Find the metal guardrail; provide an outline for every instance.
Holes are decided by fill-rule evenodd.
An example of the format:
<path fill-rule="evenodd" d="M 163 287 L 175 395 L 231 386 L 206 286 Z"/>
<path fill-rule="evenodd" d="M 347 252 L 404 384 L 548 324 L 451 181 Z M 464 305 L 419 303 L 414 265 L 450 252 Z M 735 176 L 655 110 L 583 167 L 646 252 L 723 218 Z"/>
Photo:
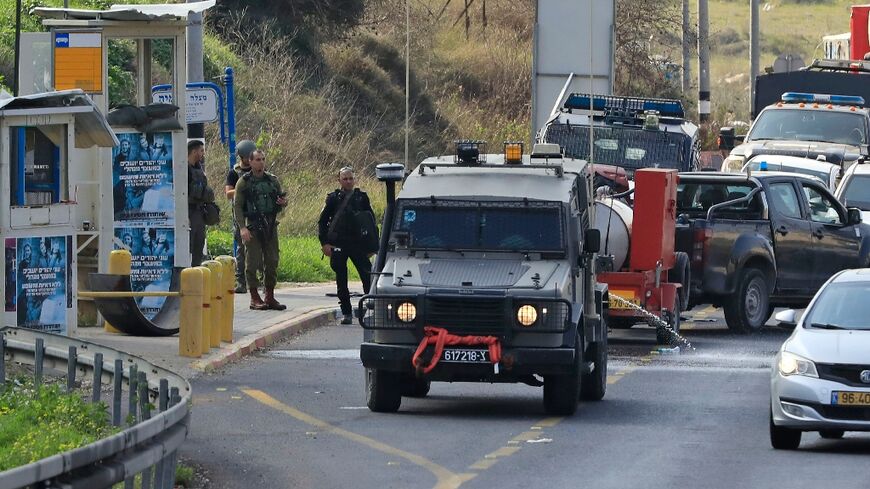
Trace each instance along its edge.
<path fill-rule="evenodd" d="M 25 329 L 8 327 L 0 330 L 0 382 L 6 383 L 6 362 L 33 365 L 36 383 L 41 383 L 44 370 L 66 371 L 67 391 L 73 391 L 77 379 L 91 378 L 93 382 L 92 402 L 100 402 L 102 384 L 112 384 L 111 412 L 113 424 L 120 427 L 125 420 L 129 424 L 127 428 L 111 436 L 87 445 L 0 473 L 0 489 L 35 487 L 50 489 L 92 489 L 109 488 L 123 481 L 125 489 L 172 489 L 174 482 L 178 449 L 188 435 L 191 388 L 188 381 L 179 375 L 137 357 L 106 347 L 72 338 Z M 125 407 L 123 392 L 125 386 L 128 394 Z"/>

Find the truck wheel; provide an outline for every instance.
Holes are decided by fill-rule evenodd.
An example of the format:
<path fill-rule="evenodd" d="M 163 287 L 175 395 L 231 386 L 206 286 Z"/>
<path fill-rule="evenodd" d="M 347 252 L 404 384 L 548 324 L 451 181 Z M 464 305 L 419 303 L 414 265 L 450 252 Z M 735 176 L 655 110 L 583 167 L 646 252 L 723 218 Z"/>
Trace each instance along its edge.
<path fill-rule="evenodd" d="M 604 327 L 604 335 L 601 341 L 591 344 L 589 353 L 594 364 L 594 368 L 591 373 L 582 375 L 580 389 L 580 399 L 587 401 L 598 401 L 602 400 L 606 392 L 608 351 L 607 342 L 607 329 Z"/>
<path fill-rule="evenodd" d="M 669 276 L 669 281 L 679 283 L 681 286 L 678 293 L 679 299 L 680 311 L 685 311 L 689 309 L 691 289 L 691 271 L 688 253 L 683 252 L 675 252 L 675 268 L 674 266 L 675 275 L 674 280 Z"/>
<path fill-rule="evenodd" d="M 794 450 L 799 447 L 802 435 L 801 431 L 783 427 L 778 427 L 773 423 L 772 413 L 770 414 L 769 429 L 771 445 L 774 449 L 779 449 Z"/>
<path fill-rule="evenodd" d="M 740 277 L 737 289 L 734 294 L 725 300 L 724 309 L 726 323 L 730 330 L 736 333 L 745 334 L 757 331 L 763 327 L 769 316 L 769 289 L 764 274 L 759 270 L 752 267 L 743 271 Z"/>
<path fill-rule="evenodd" d="M 401 390 L 401 395 L 405 397 L 424 398 L 428 393 L 431 386 L 431 381 L 424 379 L 420 379 L 413 377 L 407 377 L 402 379 Z"/>
<path fill-rule="evenodd" d="M 679 311 L 674 312 L 672 311 L 664 311 L 663 319 L 671 328 L 675 333 L 679 333 L 681 321 Z M 670 332 L 664 328 L 656 327 L 656 339 L 657 343 L 666 345 L 676 340 Z M 679 304 L 679 299 L 677 298 L 673 307 L 678 308 Z"/>
<path fill-rule="evenodd" d="M 582 352 L 579 347 L 575 347 L 575 360 L 570 373 L 559 375 L 548 375 L 544 377 L 543 398 L 545 411 L 549 414 L 555 415 L 566 416 L 573 415 L 576 411 L 579 401 L 582 377 L 580 372 L 580 368 L 582 363 Z"/>
<path fill-rule="evenodd" d="M 374 412 L 395 412 L 399 409 L 401 402 L 401 394 L 400 377 L 398 373 L 383 370 L 366 368 L 366 382 L 367 404 L 368 408 Z"/>

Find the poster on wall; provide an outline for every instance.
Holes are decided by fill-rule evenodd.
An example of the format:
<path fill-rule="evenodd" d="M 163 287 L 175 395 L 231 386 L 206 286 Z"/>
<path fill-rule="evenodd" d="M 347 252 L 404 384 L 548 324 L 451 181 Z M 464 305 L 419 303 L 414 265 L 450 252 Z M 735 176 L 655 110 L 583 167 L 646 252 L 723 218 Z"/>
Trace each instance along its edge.
<path fill-rule="evenodd" d="M 15 307 L 17 312 L 17 326 L 49 332 L 67 334 L 66 318 L 67 314 L 68 274 L 70 258 L 66 235 L 49 237 L 18 238 L 16 245 L 16 262 L 17 262 Z"/>
<path fill-rule="evenodd" d="M 5 312 L 14 312 L 16 304 L 16 265 L 17 261 L 16 256 L 16 238 L 5 238 L 5 269 L 6 273 L 5 286 Z"/>
<path fill-rule="evenodd" d="M 150 227 L 152 228 L 115 228 L 115 249 L 127 249 L 132 254 L 131 271 L 131 283 L 133 291 L 168 291 L 170 287 L 174 263 L 174 229 Z M 157 314 L 165 301 L 166 297 L 139 297 L 136 301 L 144 315 L 150 320 Z"/>
<path fill-rule="evenodd" d="M 172 152 L 172 140 L 170 131 L 156 133 L 118 133 L 119 145 L 113 148 L 113 198 L 115 227 L 134 226 L 144 227 L 163 226 L 174 227 L 173 163 Z"/>

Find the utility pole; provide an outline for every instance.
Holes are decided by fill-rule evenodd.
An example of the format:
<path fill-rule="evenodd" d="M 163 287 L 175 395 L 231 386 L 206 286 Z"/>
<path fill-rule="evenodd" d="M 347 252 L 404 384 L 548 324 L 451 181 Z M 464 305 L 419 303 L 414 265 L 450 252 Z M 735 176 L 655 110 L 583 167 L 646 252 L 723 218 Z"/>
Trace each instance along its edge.
<path fill-rule="evenodd" d="M 689 0 L 682 0 L 682 64 L 683 68 L 682 75 L 682 88 L 684 96 L 688 95 L 691 85 L 691 71 L 690 66 L 691 46 L 690 23 Z"/>
<path fill-rule="evenodd" d="M 204 81 L 203 66 L 203 15 L 200 11 L 199 13 L 189 12 L 186 33 L 187 57 L 187 82 L 199 82 Z M 188 124 L 188 138 L 200 139 L 204 138 L 204 124 L 200 123 Z M 186 86 L 176 87 L 177 98 L 176 104 L 186 104 L 187 99 L 186 90 Z M 188 4 L 198 0 L 188 0 Z"/>
<path fill-rule="evenodd" d="M 759 15 L 759 0 L 750 0 L 750 71 L 749 75 L 750 93 L 750 110 L 754 106 L 755 94 L 755 84 L 756 78 L 759 73 L 759 44 L 760 40 Z"/>
<path fill-rule="evenodd" d="M 12 83 L 13 96 L 18 96 L 19 90 L 20 52 L 21 19 L 20 15 L 21 9 L 21 0 L 16 0 L 15 27 L 14 52 L 14 73 Z"/>
<path fill-rule="evenodd" d="M 708 4 L 707 0 L 698 0 L 698 41 L 699 63 L 699 119 L 703 127 L 709 121 L 711 109 L 710 96 L 709 71 L 709 46 L 708 42 L 709 20 Z"/>

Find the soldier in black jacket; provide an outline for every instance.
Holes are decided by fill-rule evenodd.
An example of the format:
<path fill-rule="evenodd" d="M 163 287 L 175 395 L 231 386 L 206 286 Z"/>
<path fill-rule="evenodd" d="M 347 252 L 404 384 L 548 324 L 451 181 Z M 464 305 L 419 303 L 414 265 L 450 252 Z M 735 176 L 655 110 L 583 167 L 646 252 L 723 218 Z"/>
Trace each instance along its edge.
<path fill-rule="evenodd" d="M 366 193 L 355 187 L 353 168 L 345 167 L 339 171 L 340 188 L 328 194 L 318 222 L 319 238 L 324 255 L 330 257 L 330 266 L 336 272 L 337 292 L 343 316 L 342 324 L 352 324 L 352 308 L 347 281 L 348 277 L 347 260 L 351 260 L 359 273 L 365 294 L 369 292 L 371 267 L 370 257 L 377 251 L 365 243 L 360 234 L 361 219 L 359 215 L 365 212 L 371 213 L 371 220 L 374 221 L 374 212 Z"/>

